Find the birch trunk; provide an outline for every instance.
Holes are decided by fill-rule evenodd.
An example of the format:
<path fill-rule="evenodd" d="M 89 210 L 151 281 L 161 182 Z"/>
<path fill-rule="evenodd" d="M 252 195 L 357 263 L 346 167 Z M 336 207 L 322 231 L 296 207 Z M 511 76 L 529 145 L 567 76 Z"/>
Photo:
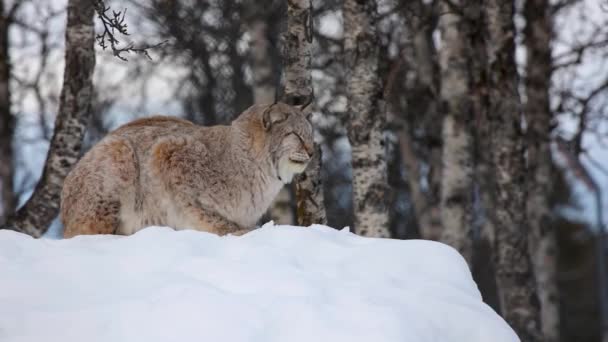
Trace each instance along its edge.
<path fill-rule="evenodd" d="M 284 71 L 283 75 L 284 101 L 293 105 L 303 105 L 309 103 L 313 98 L 312 78 L 310 74 L 312 42 L 312 0 L 287 0 L 287 29 L 283 38 L 283 59 Z M 306 226 L 316 223 L 322 224 L 327 222 L 324 203 L 321 176 L 321 148 L 316 144 L 313 159 L 303 174 L 295 178 L 297 220 L 299 225 Z"/>
<path fill-rule="evenodd" d="M 469 11 L 469 27 L 470 37 L 469 59 L 471 73 L 470 87 L 474 121 L 474 131 L 473 135 L 474 143 L 474 174 L 473 178 L 474 192 L 478 199 L 473 209 L 474 221 L 473 228 L 476 232 L 473 244 L 473 251 L 472 272 L 485 302 L 498 312 L 500 312 L 494 265 L 491 261 L 494 257 L 494 213 L 496 205 L 494 199 L 494 170 L 492 165 L 491 130 L 487 115 L 489 106 L 488 99 L 488 79 L 485 22 L 484 14 L 481 7 L 485 3 L 481 0 L 476 0 L 471 5 L 473 9 Z"/>
<path fill-rule="evenodd" d="M 10 74 L 10 63 L 8 51 L 8 34 L 10 19 L 5 13 L 4 0 L 0 0 L 0 224 L 4 223 L 6 217 L 12 213 L 15 205 L 15 201 L 13 187 L 13 146 L 12 141 L 14 130 L 14 118 L 10 109 L 10 90 L 9 86 Z"/>
<path fill-rule="evenodd" d="M 268 104 L 274 102 L 276 89 L 274 79 L 272 61 L 270 50 L 271 46 L 268 36 L 268 24 L 263 20 L 255 19 L 250 26 L 251 41 L 250 54 L 250 61 L 254 85 L 253 90 L 254 102 L 257 104 Z M 291 195 L 290 187 L 284 186 L 275 199 L 268 212 L 271 219 L 277 224 L 291 225 L 295 223 Z"/>
<path fill-rule="evenodd" d="M 251 41 L 250 52 L 250 60 L 254 86 L 253 88 L 254 102 L 258 104 L 265 104 L 273 103 L 275 98 L 275 87 L 273 73 L 272 60 L 270 54 L 270 42 L 268 38 L 268 24 L 263 20 L 254 20 L 250 26 Z"/>
<path fill-rule="evenodd" d="M 344 54 L 345 58 L 348 107 L 350 117 L 347 123 L 348 136 L 352 150 L 353 203 L 355 220 L 355 233 L 365 236 L 382 237 L 390 237 L 387 197 L 388 187 L 386 153 L 384 138 L 384 130 L 386 119 L 381 97 L 382 89 L 378 75 L 379 49 L 376 34 L 376 0 L 345 0 L 343 6 L 344 34 Z"/>
<path fill-rule="evenodd" d="M 403 9 L 403 14 L 406 19 L 407 29 L 412 38 L 413 48 L 404 50 L 405 60 L 410 61 L 409 66 L 415 73 L 415 81 L 407 88 L 408 111 L 406 121 L 398 134 L 402 160 L 407 170 L 407 176 L 413 206 L 420 234 L 424 239 L 439 240 L 443 229 L 441 223 L 439 205 L 441 182 L 441 130 L 437 129 L 437 123 L 442 121 L 442 113 L 439 109 L 439 70 L 437 60 L 437 52 L 434 45 L 432 35 L 437 25 L 430 24 L 436 20 L 436 4 L 428 4 L 421 0 L 417 0 Z M 411 134 L 420 124 L 412 121 L 417 117 L 422 117 L 425 135 L 422 141 L 426 148 L 422 151 L 423 155 L 415 150 L 415 141 Z M 430 167 L 425 180 L 429 188 L 423 191 L 420 168 L 422 163 L 426 163 Z"/>
<path fill-rule="evenodd" d="M 528 151 L 528 181 L 527 188 L 528 194 L 527 211 L 530 228 L 530 248 L 541 308 L 541 323 L 544 342 L 559 342 L 559 298 L 556 275 L 557 261 L 557 250 L 555 232 L 552 223 L 548 197 L 552 190 L 552 164 L 550 146 L 552 115 L 550 108 L 549 91 L 551 80 L 551 42 L 553 34 L 549 0 L 528 0 L 523 11 L 526 19 L 525 40 L 527 51 L 526 85 L 527 99 L 525 110 L 528 127 L 527 143 Z"/>
<path fill-rule="evenodd" d="M 489 94 L 490 104 L 488 115 L 492 136 L 493 165 L 495 172 L 495 249 L 495 265 L 500 305 L 505 319 L 518 334 L 522 341 L 540 341 L 539 308 L 528 248 L 528 237 L 529 229 L 526 220 L 525 168 L 521 127 L 521 117 L 519 96 L 517 90 L 517 71 L 514 58 L 515 46 L 514 42 L 515 34 L 513 21 L 514 7 L 513 1 L 499 0 L 490 0 L 485 4 L 488 36 L 487 52 L 489 64 Z"/>
<path fill-rule="evenodd" d="M 42 176 L 28 202 L 13 216 L 9 218 L 5 228 L 20 231 L 38 238 L 47 230 L 49 225 L 58 214 L 60 193 L 63 181 L 66 176 L 78 159 L 86 126 L 89 118 L 92 94 L 92 78 L 95 62 L 95 52 L 94 48 L 95 36 L 93 17 L 94 13 L 93 2 L 88 0 L 69 0 L 68 5 L 68 17 L 66 31 L 65 71 L 59 107 L 54 131 Z"/>
<path fill-rule="evenodd" d="M 439 212 L 439 208 L 435 204 L 431 196 L 427 196 L 422 189 L 421 178 L 419 161 L 413 147 L 414 143 L 410 133 L 410 126 L 405 122 L 398 134 L 399 144 L 401 156 L 403 163 L 407 169 L 409 190 L 415 213 L 417 222 L 422 238 L 430 240 L 439 240 L 441 237 L 442 229 Z"/>
<path fill-rule="evenodd" d="M 468 125 L 471 121 L 472 115 L 472 105 L 470 99 L 467 41 L 469 37 L 465 33 L 466 21 L 458 14 L 454 13 L 446 3 L 442 3 L 442 12 L 439 21 L 443 45 L 439 52 L 442 83 L 440 93 L 444 106 L 444 116 L 442 132 L 443 143 L 442 158 L 442 176 L 440 196 L 440 206 L 443 231 L 440 240 L 458 250 L 463 256 L 469 265 L 471 265 L 472 255 L 471 223 L 473 192 L 472 184 L 473 166 L 473 141 L 471 129 Z M 461 6 L 464 2 L 451 1 Z"/>

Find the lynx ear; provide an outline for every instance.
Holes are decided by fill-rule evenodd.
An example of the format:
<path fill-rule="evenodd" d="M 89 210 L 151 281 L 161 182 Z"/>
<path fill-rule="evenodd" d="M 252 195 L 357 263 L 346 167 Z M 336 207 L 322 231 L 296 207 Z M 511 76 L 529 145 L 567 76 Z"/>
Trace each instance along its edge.
<path fill-rule="evenodd" d="M 262 123 L 265 130 L 269 130 L 272 126 L 287 119 L 287 115 L 286 114 L 279 111 L 273 111 L 272 109 L 273 105 L 271 105 L 263 112 L 262 119 Z"/>

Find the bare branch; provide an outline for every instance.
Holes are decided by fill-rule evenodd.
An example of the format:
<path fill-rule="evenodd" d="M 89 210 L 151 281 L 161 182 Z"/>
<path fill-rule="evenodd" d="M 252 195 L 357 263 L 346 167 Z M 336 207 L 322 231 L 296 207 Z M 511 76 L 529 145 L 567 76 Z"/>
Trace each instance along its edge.
<path fill-rule="evenodd" d="M 96 35 L 97 44 L 105 50 L 110 47 L 114 56 L 124 61 L 128 60 L 121 54 L 126 53 L 131 53 L 142 54 L 151 60 L 148 50 L 151 49 L 157 48 L 166 43 L 167 40 L 151 45 L 146 44 L 138 47 L 131 43 L 123 47 L 119 47 L 120 42 L 116 37 L 117 34 L 128 36 L 128 26 L 125 22 L 126 8 L 122 11 L 116 11 L 112 10 L 110 14 L 111 7 L 105 5 L 104 0 L 96 0 L 94 4 L 96 13 L 104 28 L 102 33 Z"/>
<path fill-rule="evenodd" d="M 578 114 L 579 120 L 577 130 L 572 140 L 574 151 L 573 151 L 577 156 L 583 151 L 582 146 L 583 135 L 587 131 L 588 125 L 588 118 L 591 109 L 590 106 L 591 101 L 599 95 L 608 89 L 608 79 L 607 79 L 597 87 L 590 92 L 586 97 L 580 98 L 574 97 L 575 100 L 578 101 L 581 106 L 581 108 Z"/>

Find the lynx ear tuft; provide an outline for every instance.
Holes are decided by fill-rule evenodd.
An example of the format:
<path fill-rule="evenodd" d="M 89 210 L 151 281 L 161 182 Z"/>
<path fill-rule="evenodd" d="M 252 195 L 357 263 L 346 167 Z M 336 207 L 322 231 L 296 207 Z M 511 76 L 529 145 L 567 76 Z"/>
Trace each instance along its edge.
<path fill-rule="evenodd" d="M 268 107 L 263 113 L 262 118 L 262 123 L 263 127 L 265 130 L 269 130 L 272 126 L 276 124 L 286 120 L 288 116 L 284 113 L 280 111 L 274 110 L 276 111 L 272 111 L 274 104 Z"/>

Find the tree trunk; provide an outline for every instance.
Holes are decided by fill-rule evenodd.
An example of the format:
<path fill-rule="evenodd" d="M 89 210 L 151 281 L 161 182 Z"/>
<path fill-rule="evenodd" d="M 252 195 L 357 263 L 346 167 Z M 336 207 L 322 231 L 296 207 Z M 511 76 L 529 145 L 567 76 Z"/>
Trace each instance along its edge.
<path fill-rule="evenodd" d="M 489 94 L 490 104 L 488 115 L 491 130 L 494 174 L 495 178 L 495 258 L 497 283 L 501 308 L 505 319 L 518 334 L 522 341 L 540 341 L 539 308 L 528 248 L 528 228 L 526 220 L 525 168 L 521 127 L 520 103 L 517 88 L 517 71 L 514 58 L 515 46 L 515 34 L 513 21 L 514 1 L 492 0 L 485 3 L 488 37 L 487 52 L 489 64 Z"/>
<path fill-rule="evenodd" d="M 412 1 L 409 6 L 404 7 L 403 14 L 406 19 L 407 30 L 412 38 L 412 49 L 406 49 L 402 52 L 410 67 L 415 74 L 415 80 L 410 84 L 405 80 L 406 88 L 407 113 L 404 125 L 398 134 L 400 148 L 402 160 L 406 168 L 412 203 L 421 237 L 425 239 L 439 240 L 443 231 L 440 214 L 439 205 L 441 182 L 441 132 L 437 127 L 437 123 L 442 121 L 442 113 L 439 109 L 439 70 L 437 60 L 437 53 L 431 36 L 436 28 L 436 4 L 427 4 L 422 0 Z M 429 170 L 425 179 L 428 188 L 424 191 L 420 168 L 426 163 Z M 417 145 L 412 133 L 421 126 L 425 135 Z M 416 146 L 424 145 L 421 151 L 417 151 Z M 422 123 L 416 122 L 417 117 L 421 119 Z"/>
<path fill-rule="evenodd" d="M 42 176 L 28 202 L 13 216 L 9 218 L 5 228 L 20 231 L 38 238 L 47 230 L 49 225 L 58 214 L 59 206 L 59 198 L 63 181 L 66 176 L 78 159 L 86 126 L 89 118 L 92 94 L 92 78 L 95 62 L 95 52 L 94 47 L 95 37 L 93 17 L 94 13 L 93 1 L 88 0 L 70 0 L 68 4 L 68 17 L 66 31 L 65 71 L 59 107 L 54 131 Z"/>
<path fill-rule="evenodd" d="M 226 54 L 231 71 L 229 75 L 231 87 L 227 93 L 231 93 L 231 101 L 230 105 L 231 109 L 229 115 L 228 122 L 235 118 L 246 109 L 255 101 L 252 87 L 245 79 L 245 73 L 244 66 L 246 63 L 247 56 L 243 56 L 239 51 L 239 44 L 237 44 L 242 35 L 244 15 L 244 7 L 238 1 L 222 1 L 221 4 L 223 21 L 225 21 L 226 36 L 223 40 L 227 43 L 228 47 Z"/>
<path fill-rule="evenodd" d="M 398 135 L 401 158 L 407 170 L 407 177 L 411 199 L 420 233 L 422 238 L 432 240 L 440 240 L 442 232 L 442 228 L 440 219 L 439 208 L 433 200 L 432 195 L 428 196 L 423 190 L 422 187 L 419 161 L 414 150 L 414 142 L 411 136 L 409 124 L 405 123 L 398 133 Z"/>
<path fill-rule="evenodd" d="M 326 224 L 327 220 L 321 181 L 321 149 L 319 145 L 315 143 L 315 155 L 310 162 L 305 172 L 297 177 L 295 185 L 296 205 L 297 223 L 301 226 L 308 226 L 314 224 Z"/>
<path fill-rule="evenodd" d="M 263 20 L 255 19 L 249 26 L 249 30 L 251 34 L 250 58 L 251 68 L 254 83 L 253 90 L 254 102 L 257 104 L 267 104 L 274 103 L 276 90 L 273 73 L 272 60 L 270 50 L 271 46 L 268 36 L 268 24 Z M 295 223 L 291 197 L 290 187 L 284 186 L 275 199 L 268 212 L 271 219 L 277 224 L 285 224 L 290 225 Z"/>
<path fill-rule="evenodd" d="M 268 103 L 273 103 L 275 99 L 275 86 L 273 73 L 272 60 L 270 54 L 270 42 L 268 38 L 268 24 L 263 20 L 254 20 L 249 26 L 249 30 L 251 34 L 250 60 L 254 86 L 253 88 L 254 102 L 259 104 Z"/>
<path fill-rule="evenodd" d="M 556 273 L 557 261 L 557 250 L 555 233 L 552 222 L 548 196 L 552 190 L 552 163 L 550 145 L 552 118 L 550 107 L 549 90 L 551 82 L 551 43 L 553 32 L 550 10 L 551 6 L 547 0 L 526 0 L 524 14 L 526 19 L 525 40 L 527 50 L 526 85 L 527 100 L 525 110 L 528 127 L 527 141 L 528 163 L 527 189 L 528 193 L 527 211 L 530 228 L 530 253 L 532 257 L 541 307 L 541 325 L 545 342 L 559 342 L 559 309 Z"/>
<path fill-rule="evenodd" d="M 494 234 L 495 229 L 493 225 L 495 208 L 494 191 L 495 186 L 492 159 L 493 151 L 490 145 L 491 141 L 491 129 L 487 114 L 489 106 L 486 37 L 484 12 L 480 9 L 484 1 L 476 0 L 469 14 L 468 20 L 469 24 L 470 54 L 469 60 L 471 73 L 470 78 L 471 96 L 474 119 L 474 193 L 477 202 L 473 209 L 474 215 L 473 231 L 474 229 L 472 271 L 474 279 L 477 283 L 485 303 L 491 306 L 495 311 L 500 312 L 495 273 L 493 262 L 495 241 Z"/>
<path fill-rule="evenodd" d="M 5 218 L 13 212 L 15 205 L 15 201 L 13 189 L 13 147 L 12 142 L 14 130 L 14 118 L 11 112 L 10 103 L 10 89 L 9 85 L 10 75 L 10 63 L 8 46 L 10 18 L 5 13 L 4 0 L 0 0 L 0 224 L 4 223 Z"/>
<path fill-rule="evenodd" d="M 283 101 L 293 105 L 304 105 L 312 101 L 313 97 L 312 77 L 310 71 L 311 61 L 312 29 L 312 0 L 288 0 L 287 21 L 287 29 L 283 38 L 283 60 L 284 64 L 283 83 Z M 304 173 L 295 178 L 297 214 L 298 225 L 306 226 L 316 223 L 320 224 L 327 223 L 323 195 L 321 176 L 321 148 L 315 143 L 315 153 L 312 160 Z"/>
<path fill-rule="evenodd" d="M 352 168 L 355 226 L 355 232 L 360 235 L 376 237 L 390 237 L 388 208 L 387 201 L 388 183 L 386 153 L 384 138 L 384 130 L 386 122 L 386 115 L 381 96 L 382 88 L 378 74 L 379 50 L 376 33 L 376 0 L 345 0 L 343 5 L 344 35 L 344 56 L 346 68 L 346 78 L 349 119 L 347 123 L 348 136 L 352 150 Z"/>
<path fill-rule="evenodd" d="M 472 258 L 472 212 L 473 190 L 472 184 L 473 166 L 473 139 L 470 126 L 472 115 L 472 104 L 470 98 L 468 60 L 468 37 L 465 31 L 467 24 L 462 16 L 453 12 L 447 3 L 442 3 L 442 12 L 446 12 L 439 19 L 443 45 L 439 52 L 442 84 L 440 91 L 445 113 L 442 132 L 443 141 L 442 168 L 442 178 L 440 196 L 440 207 L 443 232 L 440 240 L 458 250 L 470 265 Z M 451 1 L 460 6 L 465 2 Z"/>

